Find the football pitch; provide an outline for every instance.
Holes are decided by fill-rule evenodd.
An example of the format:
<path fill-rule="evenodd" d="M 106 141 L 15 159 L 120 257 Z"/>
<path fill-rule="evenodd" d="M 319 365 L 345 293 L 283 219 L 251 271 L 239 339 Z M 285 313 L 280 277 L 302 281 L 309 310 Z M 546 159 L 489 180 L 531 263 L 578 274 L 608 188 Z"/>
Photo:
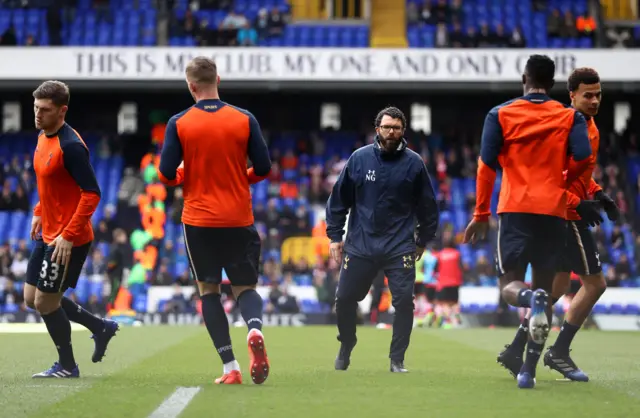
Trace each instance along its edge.
<path fill-rule="evenodd" d="M 80 365 L 81 378 L 73 380 L 49 379 L 31 379 L 31 374 L 48 368 L 56 357 L 53 345 L 45 333 L 13 333 L 11 326 L 0 334 L 0 417 L 133 418 L 211 417 L 305 417 L 357 418 L 418 416 L 439 417 L 543 417 L 547 416 L 627 418 L 640 416 L 640 333 L 584 331 L 577 335 L 574 345 L 574 359 L 591 377 L 590 383 L 573 383 L 557 380 L 560 375 L 545 368 L 539 368 L 536 390 L 520 390 L 511 376 L 496 363 L 496 355 L 513 334 L 513 330 L 415 330 L 406 361 L 409 374 L 390 374 L 387 353 L 391 334 L 389 330 L 359 328 L 359 344 L 353 354 L 351 368 L 346 372 L 333 371 L 333 362 L 338 346 L 334 327 L 264 328 L 272 369 L 269 379 L 262 387 L 251 384 L 247 369 L 246 328 L 232 328 L 235 354 L 243 368 L 244 385 L 220 386 L 212 384 L 222 368 L 204 327 L 124 327 L 112 342 L 103 363 L 94 364 L 89 360 L 94 346 L 87 331 L 74 331 L 73 337 L 76 359 Z"/>

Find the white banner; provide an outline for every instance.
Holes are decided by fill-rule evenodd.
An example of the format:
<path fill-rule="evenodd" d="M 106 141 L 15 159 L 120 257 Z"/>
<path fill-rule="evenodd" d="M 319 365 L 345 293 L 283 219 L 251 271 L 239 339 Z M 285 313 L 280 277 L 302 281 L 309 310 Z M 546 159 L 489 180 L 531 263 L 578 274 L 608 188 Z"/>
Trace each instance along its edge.
<path fill-rule="evenodd" d="M 221 80 L 244 81 L 271 81 L 275 82 L 302 81 L 395 82 L 519 82 L 526 60 L 533 53 L 547 54 L 556 61 L 556 79 L 563 83 L 574 68 L 586 66 L 597 69 L 603 81 L 640 81 L 640 51 L 619 49 L 611 50 L 570 50 L 566 49 L 548 50 L 510 49 L 386 49 L 282 48 L 137 48 L 113 47 L 93 48 L 75 47 L 59 48 L 31 47 L 23 48 L 7 47 L 0 49 L 0 80 L 32 80 L 59 79 L 67 81 L 80 80 L 119 80 L 124 81 L 183 80 L 186 63 L 194 56 L 203 55 L 216 59 Z"/>
<path fill-rule="evenodd" d="M 459 303 L 462 305 L 479 304 L 477 305 L 497 304 L 499 300 L 499 291 L 497 287 L 470 287 L 464 286 L 460 288 L 459 297 Z M 609 306 L 613 304 L 627 305 L 632 304 L 640 304 L 640 289 L 636 288 L 609 288 L 603 295 L 598 302 L 599 305 Z M 149 290 L 147 297 L 147 311 L 151 313 L 156 312 L 159 302 L 171 298 L 174 292 L 174 286 L 152 286 Z M 294 296 L 299 300 L 317 300 L 317 295 L 315 289 L 311 286 L 291 286 L 288 290 L 290 294 Z M 363 313 L 369 313 L 371 296 L 369 293 L 364 300 L 360 302 L 360 307 Z M 188 300 L 195 290 L 195 286 L 186 286 L 181 288 L 184 295 Z M 267 298 L 271 289 L 266 286 L 259 286 L 257 291 L 263 298 Z M 559 303 L 563 303 L 561 298 Z"/>
<path fill-rule="evenodd" d="M 598 329 L 606 331 L 640 331 L 640 316 L 630 315 L 607 315 L 595 314 L 593 317 Z"/>

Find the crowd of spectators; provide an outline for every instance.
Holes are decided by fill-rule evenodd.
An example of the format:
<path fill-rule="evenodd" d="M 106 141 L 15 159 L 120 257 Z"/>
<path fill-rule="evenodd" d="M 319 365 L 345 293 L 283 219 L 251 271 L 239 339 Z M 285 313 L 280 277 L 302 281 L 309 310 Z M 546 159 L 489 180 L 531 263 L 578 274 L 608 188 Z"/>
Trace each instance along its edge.
<path fill-rule="evenodd" d="M 190 8 L 183 16 L 174 14 L 171 19 L 170 37 L 190 37 L 194 39 L 196 45 L 201 46 L 255 46 L 264 41 L 282 36 L 284 29 L 290 18 L 288 13 L 283 12 L 281 8 L 275 7 L 271 9 L 263 8 L 259 10 L 254 19 L 241 13 L 236 12 L 231 6 L 219 8 L 228 13 L 216 26 L 216 22 L 211 22 L 208 17 L 199 17 Z"/>
<path fill-rule="evenodd" d="M 9 161 L 4 161 L 0 157 L 0 184 L 2 184 L 2 190 L 0 194 L 0 210 L 7 210 L 28 211 L 30 207 L 30 203 L 29 198 L 34 187 L 34 180 L 31 168 L 31 159 L 29 155 L 24 156 L 15 156 Z"/>
<path fill-rule="evenodd" d="M 511 28 L 506 28 L 503 22 L 498 20 L 492 21 L 485 20 L 473 21 L 466 19 L 463 0 L 426 0 L 418 2 L 411 1 L 407 5 L 407 22 L 410 27 L 423 25 L 435 27 L 435 47 L 444 48 L 522 48 L 531 46 L 521 27 L 517 25 Z M 569 9 L 563 13 L 557 8 L 548 5 L 543 1 L 532 1 L 533 12 L 539 12 L 547 14 L 547 35 L 551 38 L 571 39 L 586 38 L 593 39 L 597 26 L 594 17 L 587 13 L 576 17 Z"/>
<path fill-rule="evenodd" d="M 327 144 L 320 134 L 308 133 L 297 137 L 294 147 L 284 150 L 272 148 L 273 169 L 262 187 L 266 188 L 266 199 L 254 205 L 255 221 L 263 242 L 260 284 L 270 288 L 267 310 L 271 312 L 296 312 L 302 309 L 300 301 L 296 301 L 289 290 L 294 286 L 314 286 L 319 302 L 330 310 L 338 281 L 339 267 L 332 259 L 319 257 L 312 262 L 307 258 L 283 259 L 281 250 L 287 238 L 317 236 L 325 233 L 321 214 L 332 187 L 350 152 L 327 156 Z M 640 218 L 635 204 L 640 188 L 640 172 L 635 184 L 624 180 L 629 177 L 627 159 L 640 155 L 638 139 L 631 131 L 620 135 L 602 132 L 599 160 L 593 177 L 617 203 L 622 215 L 620 221 L 607 230 L 604 226 L 593 229 L 609 286 L 633 286 L 640 271 L 640 235 L 636 233 L 640 227 Z M 106 205 L 102 216 L 95 226 L 95 243 L 83 275 L 91 282 L 104 283 L 103 294 L 90 298 L 89 302 L 95 309 L 103 308 L 115 291 L 114 264 L 120 267 L 119 275 L 132 269 L 137 259 L 132 244 L 136 229 L 141 228 L 139 200 L 149 182 L 153 182 L 155 167 L 143 169 L 125 168 L 120 184 L 117 205 Z M 447 212 L 453 211 L 453 186 L 457 182 L 475 178 L 477 164 L 478 144 L 473 140 L 476 136 L 450 131 L 445 134 L 408 132 L 409 146 L 423 157 L 434 181 L 440 211 Z M 159 248 L 157 263 L 142 280 L 152 286 L 194 286 L 189 277 L 184 244 L 178 233 L 175 237 L 151 242 Z M 21 303 L 21 295 L 14 283 L 24 282 L 30 243 L 22 239 L 3 243 L 0 249 L 0 285 L 4 286 L 3 299 Z M 473 257 L 463 260 L 463 274 L 465 285 L 474 286 L 496 285 L 492 250 L 495 245 L 497 223 L 492 221 L 490 240 L 473 248 Z M 18 202 L 22 193 L 30 197 L 34 188 L 33 174 L 29 156 L 18 156 L 2 163 L 0 178 L 3 188 L 0 196 L 9 196 L 11 202 Z M 166 223 L 178 229 L 183 205 L 182 188 L 176 187 L 167 190 L 165 203 Z M 447 243 L 461 244 L 462 231 L 459 223 L 446 218 L 442 223 L 433 250 L 437 251 Z M 165 310 L 198 310 L 197 296 L 181 301 L 177 292 L 164 306 Z M 467 190 L 463 203 L 466 220 L 476 204 L 474 190 Z M 374 137 L 371 131 L 354 136 L 353 149 L 372 142 Z M 3 210 L 29 210 L 28 198 L 21 206 L 2 206 Z M 228 300 L 228 308 L 233 309 L 233 300 Z"/>

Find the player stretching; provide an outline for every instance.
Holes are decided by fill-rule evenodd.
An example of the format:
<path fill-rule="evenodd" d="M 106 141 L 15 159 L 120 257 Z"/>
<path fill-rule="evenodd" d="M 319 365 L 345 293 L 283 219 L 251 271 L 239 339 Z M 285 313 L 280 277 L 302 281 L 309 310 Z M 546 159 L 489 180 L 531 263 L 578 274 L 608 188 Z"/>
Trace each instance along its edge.
<path fill-rule="evenodd" d="M 555 64 L 548 56 L 532 55 L 527 62 L 523 79 L 525 95 L 496 107 L 487 114 L 483 130 L 477 180 L 477 201 L 473 219 L 465 232 L 465 242 L 484 238 L 489 227 L 490 204 L 497 169 L 501 165 L 503 174 L 498 206 L 499 219 L 496 258 L 502 296 L 509 305 L 532 308 L 526 359 L 518 375 L 518 387 L 534 388 L 537 364 L 548 335 L 551 316 L 551 305 L 548 301 L 558 263 L 558 256 L 563 250 L 566 233 L 566 184 L 562 172 L 567 165 L 569 149 L 576 162 L 567 175 L 570 180 L 578 176 L 589 166 L 591 153 L 585 118 L 579 113 L 548 97 L 548 92 L 554 84 Z M 532 291 L 523 282 L 528 263 L 532 266 Z"/>
<path fill-rule="evenodd" d="M 599 214 L 586 213 L 587 219 L 582 219 L 575 209 L 592 194 L 602 204 L 609 218 L 613 221 L 617 220 L 619 213 L 618 208 L 610 197 L 606 195 L 592 178 L 592 173 L 596 163 L 599 146 L 599 132 L 594 121 L 599 109 L 602 93 L 598 72 L 591 68 L 577 68 L 569 77 L 568 88 L 572 106 L 586 116 L 592 151 L 591 162 L 588 169 L 570 185 L 568 192 L 567 229 L 566 245 L 560 270 L 555 277 L 553 293 L 554 303 L 568 290 L 572 270 L 581 277 L 582 284 L 571 304 L 555 344 L 547 352 L 544 357 L 544 364 L 574 381 L 588 381 L 588 376 L 577 367 L 569 355 L 571 343 L 575 335 L 606 288 L 606 282 L 603 275 L 595 241 L 589 227 L 601 221 Z M 512 344 L 499 354 L 498 361 L 515 376 L 520 369 L 526 338 L 527 318 L 520 327 Z"/>
<path fill-rule="evenodd" d="M 390 351 L 390 372 L 405 373 L 404 358 L 409 345 L 413 322 L 414 303 L 413 298 L 416 274 L 415 261 L 421 257 L 428 242 L 434 238 L 437 228 L 438 212 L 431 181 L 424 163 L 418 154 L 408 149 L 403 136 L 406 126 L 406 118 L 398 108 L 390 107 L 379 112 L 375 120 L 376 134 L 375 143 L 358 149 L 352 154 L 334 186 L 326 206 L 327 235 L 331 240 L 330 251 L 333 258 L 342 265 L 336 297 L 336 316 L 341 346 L 334 365 L 336 370 L 347 370 L 350 364 L 350 355 L 356 344 L 356 317 L 358 302 L 364 300 L 378 271 L 383 270 L 387 277 L 395 313 Z M 342 242 L 347 214 L 350 214 L 346 242 Z"/>
<path fill-rule="evenodd" d="M 218 384 L 241 384 L 242 380 L 239 364 L 235 359 L 232 348 L 228 320 L 221 302 L 222 269 L 224 268 L 232 285 L 233 292 L 249 330 L 247 338 L 251 360 L 250 371 L 254 383 L 263 383 L 269 375 L 269 365 L 262 332 L 263 300 L 256 290 L 261 245 L 260 238 L 254 225 L 249 184 L 257 180 L 253 177 L 269 175 L 271 160 L 258 123 L 252 114 L 221 101 L 217 88 L 219 81 L 216 64 L 210 58 L 196 57 L 186 66 L 187 87 L 197 104 L 171 118 L 167 126 L 159 170 L 159 177 L 163 183 L 174 186 L 183 181 L 184 207 L 182 217 L 186 247 L 192 272 L 201 295 L 203 320 L 223 363 L 223 376 L 214 381 Z M 253 169 L 246 171 L 247 156 L 253 162 Z M 184 168 L 178 169 L 184 159 Z"/>
<path fill-rule="evenodd" d="M 40 200 L 34 209 L 31 231 L 31 237 L 36 243 L 29 259 L 24 296 L 26 305 L 39 312 L 58 351 L 59 359 L 50 369 L 34 375 L 33 378 L 68 378 L 79 377 L 79 371 L 72 349 L 70 320 L 83 325 L 92 332 L 95 346 L 92 362 L 98 362 L 104 357 L 108 343 L 119 328 L 116 322 L 96 317 L 63 295 L 66 289 L 75 287 L 93 240 L 91 218 L 100 200 L 100 190 L 90 163 L 88 149 L 78 133 L 65 122 L 70 96 L 68 87 L 60 81 L 45 81 L 33 92 L 35 120 L 36 127 L 41 130 L 34 156 L 34 164 Z"/>

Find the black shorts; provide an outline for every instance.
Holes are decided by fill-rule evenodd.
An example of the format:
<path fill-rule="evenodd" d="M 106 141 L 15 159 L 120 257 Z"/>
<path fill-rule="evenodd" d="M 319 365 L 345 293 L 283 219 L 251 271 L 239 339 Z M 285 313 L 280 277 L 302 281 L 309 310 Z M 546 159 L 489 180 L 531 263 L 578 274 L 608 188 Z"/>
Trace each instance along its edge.
<path fill-rule="evenodd" d="M 602 269 L 595 239 L 589 227 L 580 221 L 568 221 L 566 232 L 566 243 L 560 264 L 560 272 L 573 272 L 582 276 L 602 273 Z"/>
<path fill-rule="evenodd" d="M 254 226 L 221 228 L 207 227 L 200 227 L 184 225 L 185 244 L 190 263 L 192 275 L 197 281 L 219 285 L 222 281 L 222 269 L 225 270 L 231 284 L 237 286 L 247 286 L 256 285 L 258 281 L 261 246 L 260 236 Z"/>
<path fill-rule="evenodd" d="M 435 301 L 436 293 L 436 287 L 434 286 L 428 285 L 425 287 L 426 291 L 425 290 L 426 297 L 428 302 L 432 302 Z"/>
<path fill-rule="evenodd" d="M 381 259 L 367 258 L 344 254 L 341 266 L 338 288 L 336 294 L 337 298 L 362 301 L 368 294 L 374 280 L 383 271 L 388 280 L 388 285 L 394 304 L 413 303 L 413 296 L 416 276 L 415 261 L 415 254 L 409 254 Z"/>
<path fill-rule="evenodd" d="M 41 240 L 37 240 L 30 256 L 28 264 L 26 282 L 34 286 L 39 290 L 46 293 L 58 293 L 66 291 L 69 288 L 75 288 L 82 271 L 82 269 L 90 250 L 92 242 L 72 248 L 70 261 L 67 266 L 55 264 L 51 262 L 51 257 L 55 248 L 47 245 Z"/>
<path fill-rule="evenodd" d="M 458 303 L 459 299 L 459 286 L 453 286 L 449 287 L 444 287 L 437 292 L 435 297 L 437 301 L 444 302 L 449 302 Z"/>
<path fill-rule="evenodd" d="M 566 221 L 560 217 L 523 213 L 501 213 L 499 219 L 496 258 L 496 270 L 500 276 L 515 270 L 526 271 L 527 265 L 531 264 L 534 269 L 551 273 L 556 272 L 561 260 L 561 255 L 565 246 L 566 236 Z"/>

